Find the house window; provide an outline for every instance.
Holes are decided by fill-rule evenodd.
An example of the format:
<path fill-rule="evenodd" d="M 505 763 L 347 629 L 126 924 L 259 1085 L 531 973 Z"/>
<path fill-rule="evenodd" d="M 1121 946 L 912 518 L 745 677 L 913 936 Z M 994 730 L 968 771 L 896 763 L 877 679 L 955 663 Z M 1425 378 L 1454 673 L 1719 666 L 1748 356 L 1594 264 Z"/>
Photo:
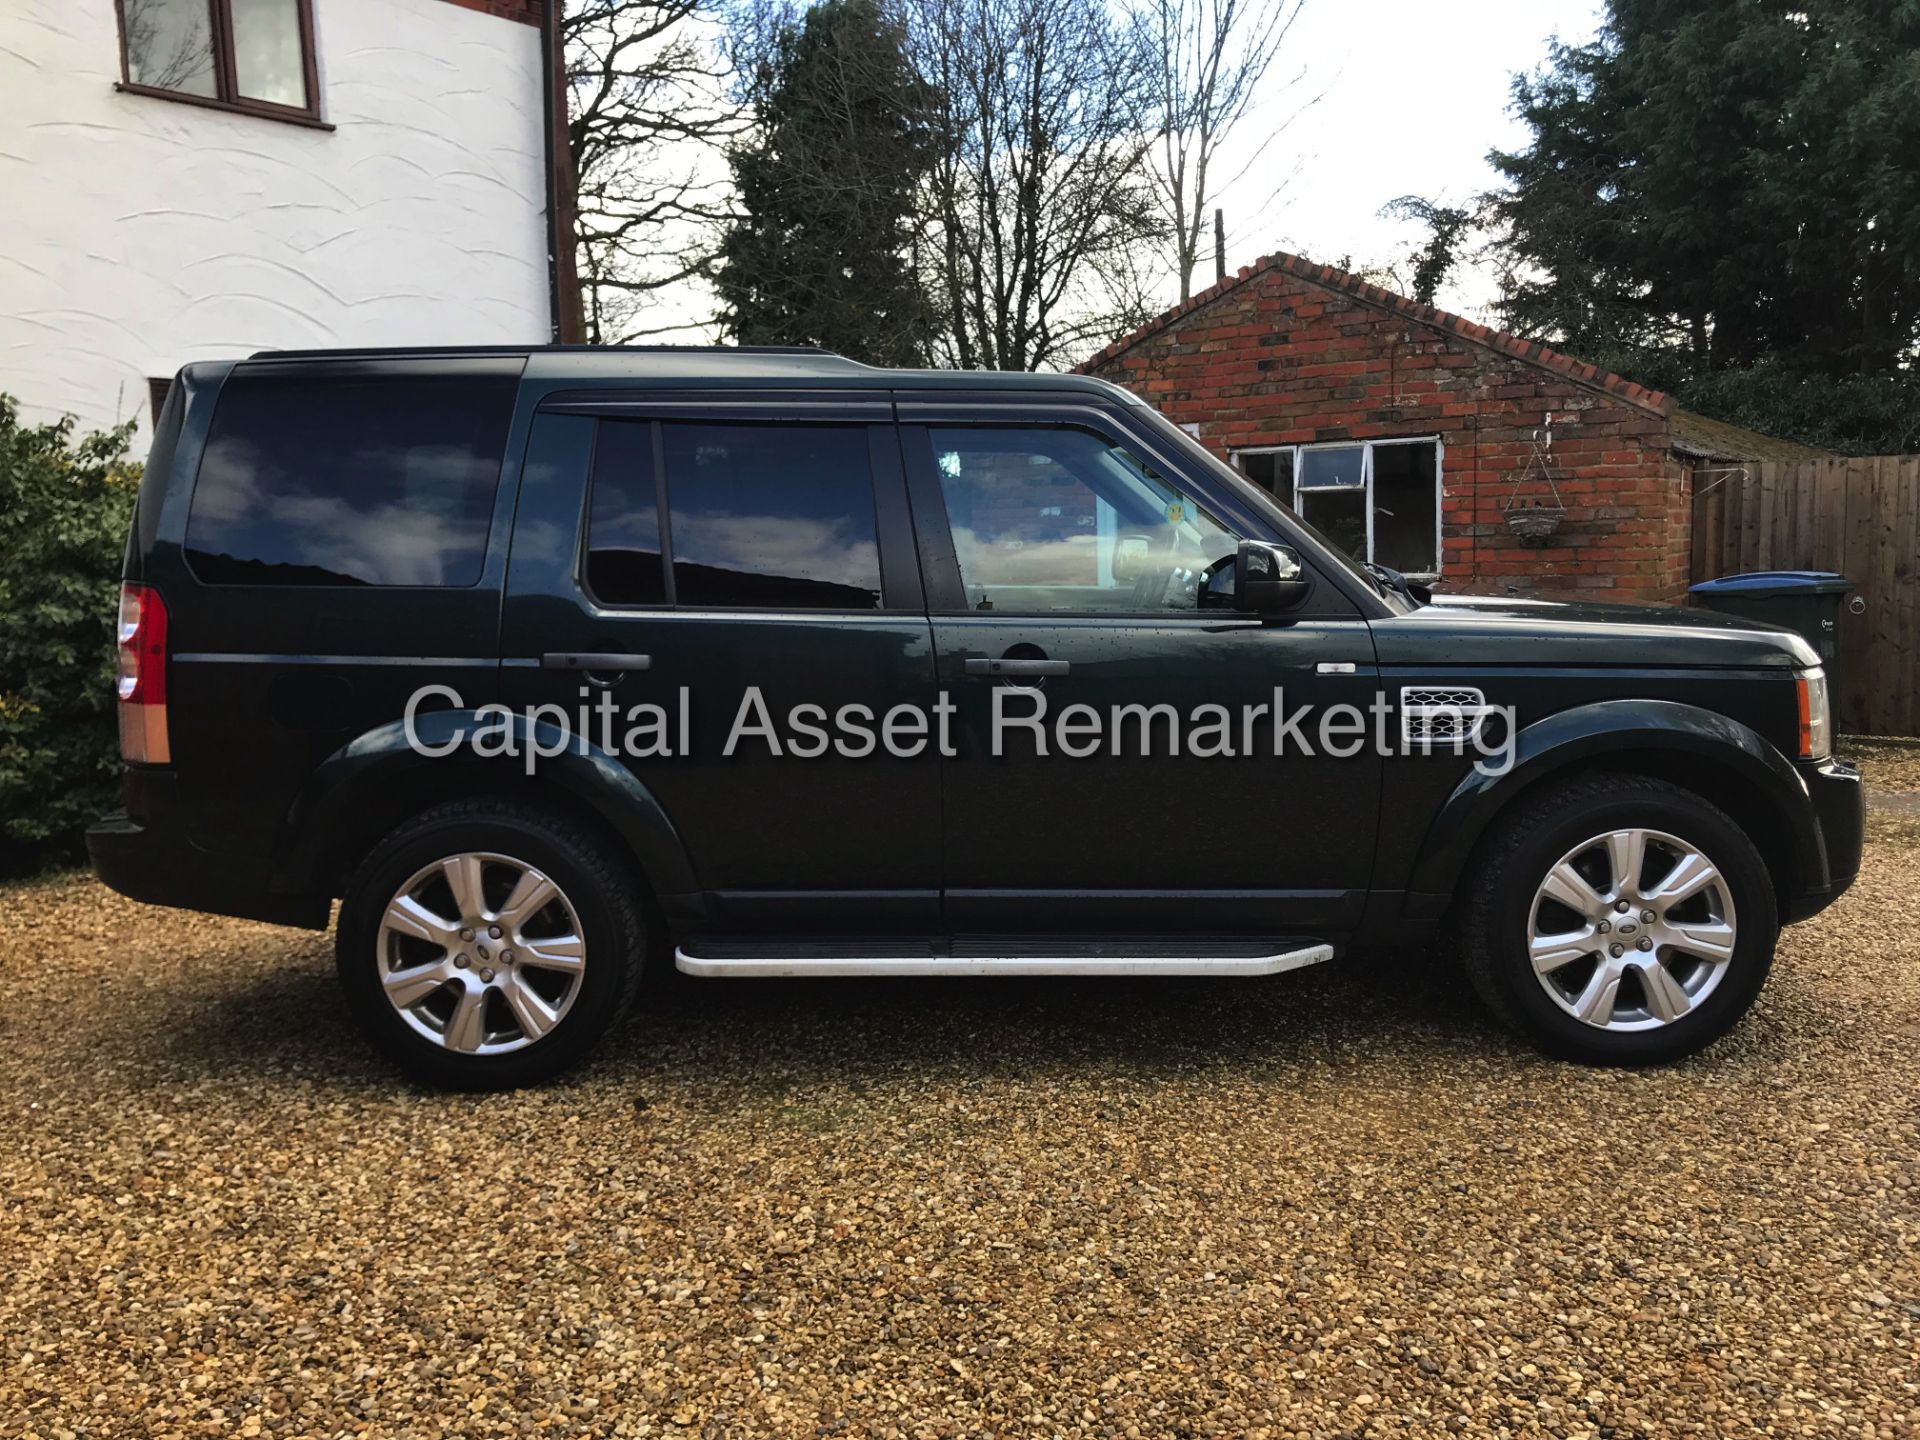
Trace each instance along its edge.
<path fill-rule="evenodd" d="M 1440 506 L 1442 445 L 1436 437 L 1324 445 L 1277 447 L 1234 451 L 1234 466 L 1356 558 L 1373 561 L 1418 576 L 1437 576 L 1440 568 Z"/>
<path fill-rule="evenodd" d="M 311 0 L 117 0 L 121 29 L 124 89 L 281 118 L 314 120 L 318 111 Z"/>

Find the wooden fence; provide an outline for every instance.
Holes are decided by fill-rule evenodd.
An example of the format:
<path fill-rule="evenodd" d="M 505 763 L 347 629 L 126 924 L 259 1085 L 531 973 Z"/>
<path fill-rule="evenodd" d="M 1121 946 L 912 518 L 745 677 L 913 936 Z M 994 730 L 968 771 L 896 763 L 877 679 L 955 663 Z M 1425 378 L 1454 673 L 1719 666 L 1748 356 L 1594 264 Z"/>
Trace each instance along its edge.
<path fill-rule="evenodd" d="M 1692 535 L 1692 574 L 1695 581 L 1746 571 L 1805 569 L 1838 571 L 1856 587 L 1841 610 L 1837 723 L 1848 733 L 1912 736 L 1920 733 L 1920 455 L 1769 462 L 1695 472 Z"/>

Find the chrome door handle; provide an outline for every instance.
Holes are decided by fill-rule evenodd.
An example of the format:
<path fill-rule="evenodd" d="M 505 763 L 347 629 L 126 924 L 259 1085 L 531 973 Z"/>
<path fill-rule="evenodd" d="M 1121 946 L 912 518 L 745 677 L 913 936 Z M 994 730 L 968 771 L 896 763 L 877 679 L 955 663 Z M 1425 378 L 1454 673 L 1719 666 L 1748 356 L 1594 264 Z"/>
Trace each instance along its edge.
<path fill-rule="evenodd" d="M 609 673 L 651 670 L 651 656 L 644 654 L 605 652 L 546 652 L 541 657 L 541 668 Z"/>
<path fill-rule="evenodd" d="M 1062 660 L 1010 658 L 967 658 L 964 663 L 964 673 L 971 676 L 1006 677 L 1050 677 L 1067 675 L 1070 671 L 1070 662 Z"/>

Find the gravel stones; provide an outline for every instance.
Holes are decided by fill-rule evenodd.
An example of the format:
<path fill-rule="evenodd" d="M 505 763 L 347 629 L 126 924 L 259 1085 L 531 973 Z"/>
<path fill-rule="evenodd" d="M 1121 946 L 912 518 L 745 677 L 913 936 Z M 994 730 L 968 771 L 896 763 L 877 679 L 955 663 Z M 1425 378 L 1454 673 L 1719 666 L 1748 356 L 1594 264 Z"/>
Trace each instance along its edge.
<path fill-rule="evenodd" d="M 1674 1436 L 1920 1435 L 1920 826 L 1875 812 L 1863 878 L 1835 909 L 1788 934 L 1756 1013 L 1705 1057 L 1659 1072 L 1605 1072 L 1547 1063 L 1487 1025 L 1451 971 L 1419 961 L 1254 982 L 649 982 L 635 1017 L 571 1084 L 491 1098 L 420 1093 L 381 1065 L 347 1024 L 324 936 L 138 907 L 79 877 L 4 889 L 0 1013 L 0 1436 Z"/>

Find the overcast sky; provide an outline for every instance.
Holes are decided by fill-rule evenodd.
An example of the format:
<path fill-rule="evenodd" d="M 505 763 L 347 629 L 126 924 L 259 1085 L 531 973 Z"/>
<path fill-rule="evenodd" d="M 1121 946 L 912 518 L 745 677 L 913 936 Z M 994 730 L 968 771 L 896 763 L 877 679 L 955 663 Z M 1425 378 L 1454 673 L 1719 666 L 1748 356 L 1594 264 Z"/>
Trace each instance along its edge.
<path fill-rule="evenodd" d="M 1414 193 L 1446 203 L 1463 203 L 1497 183 L 1486 153 L 1523 144 L 1527 131 L 1508 113 L 1511 78 L 1542 65 L 1553 37 L 1577 44 L 1592 38 L 1602 14 L 1598 0 L 1308 0 L 1269 73 L 1270 97 L 1242 122 L 1214 178 L 1238 177 L 1216 199 L 1226 212 L 1230 271 L 1279 248 L 1358 268 L 1402 262 L 1423 234 L 1416 224 L 1381 218 L 1379 208 L 1396 197 Z M 686 285 L 662 301 L 649 323 L 686 325 L 673 339 L 709 340 L 714 299 L 704 287 Z M 1485 321 L 1494 286 L 1488 276 L 1468 270 L 1457 274 L 1437 297 L 1442 306 Z M 1195 288 L 1213 282 L 1210 238 Z M 1178 298 L 1169 279 L 1166 301 Z"/>
<path fill-rule="evenodd" d="M 1458 203 L 1495 185 L 1497 177 L 1485 159 L 1488 150 L 1522 145 L 1527 132 L 1507 111 L 1511 76 L 1540 67 L 1553 36 L 1577 44 L 1593 37 L 1601 11 L 1595 0 L 1308 0 L 1272 73 L 1275 93 L 1265 112 L 1249 117 L 1240 143 L 1256 145 L 1308 97 L 1322 96 L 1279 134 L 1221 201 L 1227 213 L 1229 270 L 1276 249 L 1294 250 L 1331 264 L 1347 256 L 1357 267 L 1398 261 L 1417 243 L 1420 227 L 1378 217 L 1382 204 L 1408 193 Z M 1492 293 L 1486 277 L 1466 273 L 1440 294 L 1441 305 L 1479 315 Z M 1306 77 L 1289 92 L 1279 85 L 1306 67 Z M 1198 284 L 1212 279 L 1211 254 Z M 1244 162 L 1245 150 L 1226 168 L 1229 175 Z"/>

